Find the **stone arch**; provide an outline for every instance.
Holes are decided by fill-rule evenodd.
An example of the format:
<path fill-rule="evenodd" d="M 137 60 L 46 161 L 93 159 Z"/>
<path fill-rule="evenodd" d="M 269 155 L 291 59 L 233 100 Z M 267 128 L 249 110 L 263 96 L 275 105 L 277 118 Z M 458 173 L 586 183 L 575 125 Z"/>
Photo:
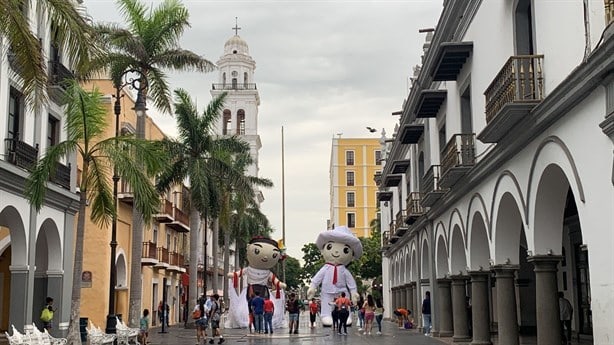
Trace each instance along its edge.
<path fill-rule="evenodd" d="M 61 271 L 63 266 L 62 261 L 62 243 L 59 230 L 54 220 L 49 217 L 42 222 L 38 232 L 36 243 L 36 261 L 37 271 L 41 270 L 56 271 L 56 272 Z"/>
<path fill-rule="evenodd" d="M 455 225 L 451 231 L 450 240 L 450 271 L 453 275 L 466 273 L 467 267 L 467 260 L 465 238 L 462 230 L 459 225 Z"/>
<path fill-rule="evenodd" d="M 3 253 L 9 246 L 11 246 L 11 266 L 20 266 L 25 267 L 27 264 L 27 255 L 28 251 L 25 227 L 23 220 L 18 210 L 12 206 L 6 206 L 0 213 L 0 225 L 9 229 L 9 237 L 8 242 L 4 243 L 4 248 L 2 248 Z"/>
<path fill-rule="evenodd" d="M 429 249 L 428 240 L 426 236 L 425 236 L 422 241 L 421 262 L 421 279 L 429 279 L 430 265 L 430 253 Z"/>
<path fill-rule="evenodd" d="M 491 207 L 491 222 L 493 222 L 496 218 L 496 214 L 499 208 L 499 203 L 503 194 L 508 193 L 517 201 L 519 210 L 524 224 L 529 224 L 526 215 L 526 201 L 519 183 L 515 175 L 510 170 L 506 170 L 501 173 L 496 182 L 495 185 Z M 493 224 L 491 223 L 491 228 Z"/>
<path fill-rule="evenodd" d="M 490 270 L 490 242 L 488 238 L 488 233 L 485 220 L 480 212 L 475 212 L 468 221 L 469 231 L 468 251 L 469 253 L 469 266 L 471 270 Z"/>
<path fill-rule="evenodd" d="M 493 215 L 494 255 L 494 260 L 496 264 L 519 264 L 519 250 L 521 238 L 521 233 L 523 230 L 523 221 L 521 213 L 521 204 L 512 193 L 506 192 L 495 202 L 497 206 Z"/>
<path fill-rule="evenodd" d="M 446 245 L 445 237 L 442 235 L 436 237 L 437 237 L 435 251 L 436 249 L 436 274 L 437 278 L 443 278 L 450 273 L 448 262 L 448 249 Z"/>
<path fill-rule="evenodd" d="M 490 224 L 486 205 L 482 197 L 479 193 L 475 193 L 472 197 L 469 203 L 467 214 L 467 224 L 470 224 L 470 217 L 476 213 L 480 213 L 483 219 L 486 226 L 488 237 L 490 239 L 492 238 L 492 234 L 490 228 Z"/>
<path fill-rule="evenodd" d="M 418 270 L 417 253 L 416 242 L 412 240 L 410 247 L 410 265 L 411 272 L 410 277 L 410 281 L 414 281 L 418 280 Z"/>
<path fill-rule="evenodd" d="M 468 236 L 467 235 L 466 229 L 461 215 L 459 210 L 455 208 L 451 213 L 449 222 L 448 229 L 453 229 L 456 225 L 462 232 L 464 237 Z"/>
<path fill-rule="evenodd" d="M 123 249 L 119 249 L 116 256 L 116 287 L 121 288 L 128 286 L 128 268 L 126 262 L 126 258 L 125 253 Z"/>

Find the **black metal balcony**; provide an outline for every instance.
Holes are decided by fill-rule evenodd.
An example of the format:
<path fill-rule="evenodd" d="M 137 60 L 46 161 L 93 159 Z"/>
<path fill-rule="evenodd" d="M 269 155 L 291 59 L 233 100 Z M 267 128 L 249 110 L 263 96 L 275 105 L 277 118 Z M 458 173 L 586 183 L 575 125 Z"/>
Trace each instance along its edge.
<path fill-rule="evenodd" d="M 411 192 L 407 199 L 407 208 L 406 212 L 407 216 L 405 222 L 409 225 L 411 225 L 419 218 L 425 213 L 422 204 L 421 206 L 422 193 L 418 192 Z"/>
<path fill-rule="evenodd" d="M 401 210 L 396 214 L 395 223 L 395 229 L 394 234 L 399 237 L 402 237 L 408 229 L 408 225 L 405 222 L 406 214 L 405 210 Z"/>
<path fill-rule="evenodd" d="M 524 117 L 529 114 L 532 109 L 544 99 L 543 55 L 511 56 L 496 76 L 484 93 L 486 101 L 485 109 L 487 125 L 478 137 L 481 141 L 489 143 L 498 142 L 515 125 Z"/>
<path fill-rule="evenodd" d="M 472 168 L 475 163 L 475 134 L 472 133 L 468 134 L 455 134 L 446 145 L 442 154 L 440 187 L 444 188 L 448 188 L 454 185 L 466 172 Z"/>
<path fill-rule="evenodd" d="M 70 189 L 70 183 L 71 167 L 70 163 L 68 166 L 62 164 L 58 162 L 56 165 L 55 173 L 50 176 L 50 181 L 59 185 L 67 189 Z"/>
<path fill-rule="evenodd" d="M 64 97 L 67 85 L 66 80 L 70 79 L 74 79 L 74 74 L 59 61 L 49 61 L 49 85 L 48 90 L 50 98 L 56 103 L 63 104 L 66 98 Z"/>
<path fill-rule="evenodd" d="M 16 57 L 14 52 L 10 47 L 7 52 L 7 58 L 9 65 L 13 71 L 17 74 L 21 74 L 22 71 L 20 67 L 17 63 Z"/>
<path fill-rule="evenodd" d="M 439 184 L 440 178 L 440 165 L 432 165 L 426 173 L 423 178 L 421 188 L 422 198 L 420 202 L 423 207 L 430 207 L 445 194 L 446 190 L 441 189 Z"/>
<path fill-rule="evenodd" d="M 256 84 L 254 83 L 215 83 L 213 84 L 212 85 L 212 89 L 215 90 L 257 90 Z"/>
<path fill-rule="evenodd" d="M 5 141 L 7 156 L 7 160 L 8 162 L 26 170 L 31 171 L 35 166 L 37 162 L 38 156 L 38 145 L 33 147 L 26 143 L 18 139 L 14 139 L 7 138 Z"/>

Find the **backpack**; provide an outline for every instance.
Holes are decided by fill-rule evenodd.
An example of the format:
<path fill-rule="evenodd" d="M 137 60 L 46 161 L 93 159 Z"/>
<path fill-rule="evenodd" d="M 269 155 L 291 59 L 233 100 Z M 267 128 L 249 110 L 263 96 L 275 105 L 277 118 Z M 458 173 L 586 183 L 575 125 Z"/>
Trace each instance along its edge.
<path fill-rule="evenodd" d="M 46 307 L 42 310 L 40 318 L 42 322 L 49 322 L 52 320 L 53 316 L 53 312 L 47 307 Z"/>

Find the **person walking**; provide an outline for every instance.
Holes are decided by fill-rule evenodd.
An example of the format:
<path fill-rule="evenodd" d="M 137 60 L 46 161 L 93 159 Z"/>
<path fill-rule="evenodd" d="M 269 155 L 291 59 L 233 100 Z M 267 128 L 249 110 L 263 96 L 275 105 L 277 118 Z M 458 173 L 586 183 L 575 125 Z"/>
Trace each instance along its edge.
<path fill-rule="evenodd" d="M 273 334 L 272 322 L 274 311 L 275 308 L 274 303 L 270 298 L 268 295 L 264 302 L 264 324 L 265 334 Z"/>
<path fill-rule="evenodd" d="M 362 308 L 364 311 L 364 316 L 365 322 L 364 326 L 365 332 L 366 335 L 370 335 L 372 330 L 373 322 L 375 318 L 375 315 L 376 305 L 372 296 L 371 294 L 367 295 L 367 299 L 363 304 Z"/>
<path fill-rule="evenodd" d="M 212 330 L 212 335 L 209 341 L 209 344 L 214 344 L 215 337 L 219 336 L 218 344 L 222 344 L 225 340 L 219 329 L 220 327 L 221 313 L 221 309 L 219 301 L 219 295 L 216 293 L 211 296 L 211 309 L 209 312 L 209 318 Z"/>
<path fill-rule="evenodd" d="M 382 324 L 384 309 L 383 304 L 381 300 L 381 298 L 377 298 L 375 302 L 376 306 L 375 313 L 375 319 L 378 325 L 378 330 L 376 334 L 381 336 L 382 332 Z"/>
<path fill-rule="evenodd" d="M 203 296 L 198 299 L 197 303 L 193 311 L 193 317 L 195 321 L 197 340 L 197 344 L 201 344 L 201 339 L 206 342 L 207 334 L 208 321 L 207 317 L 208 309 L 205 301 L 205 297 Z"/>
<path fill-rule="evenodd" d="M 558 292 L 559 302 L 560 315 L 561 329 L 562 340 L 568 344 L 572 343 L 571 342 L 571 322 L 573 313 L 573 309 L 570 301 L 565 298 L 563 292 Z"/>
<path fill-rule="evenodd" d="M 365 327 L 364 322 L 365 324 L 365 312 L 364 305 L 365 301 L 362 295 L 361 294 L 357 303 L 356 307 L 358 314 L 359 327 L 358 331 L 363 331 Z"/>
<path fill-rule="evenodd" d="M 143 310 L 143 315 L 140 320 L 139 331 L 140 344 L 147 345 L 148 343 L 148 331 L 150 322 L 149 319 L 149 312 L 148 308 Z"/>
<path fill-rule="evenodd" d="M 338 297 L 335 297 L 332 303 L 333 303 L 332 308 L 331 315 L 333 323 L 332 325 L 333 331 L 334 332 L 339 330 L 339 309 L 336 303 Z"/>
<path fill-rule="evenodd" d="M 289 299 L 286 303 L 286 310 L 289 315 L 289 334 L 298 334 L 299 318 L 300 306 L 295 293 L 291 293 Z"/>
<path fill-rule="evenodd" d="M 424 330 L 424 335 L 426 336 L 430 336 L 431 326 L 431 309 L 430 292 L 426 291 L 425 295 L 425 299 L 423 300 L 422 307 L 423 322 Z"/>
<path fill-rule="evenodd" d="M 251 301 L 251 306 L 254 317 L 254 328 L 256 334 L 262 334 L 264 330 L 263 328 L 264 320 L 264 307 L 265 301 L 260 295 L 260 291 L 255 291 L 255 295 Z"/>
<path fill-rule="evenodd" d="M 54 316 L 54 312 L 55 310 L 53 307 L 53 303 L 54 301 L 52 297 L 47 297 L 46 299 L 46 303 L 41 312 L 40 319 L 42 323 L 42 327 L 48 331 L 52 329 L 52 321 Z"/>
<path fill-rule="evenodd" d="M 347 335 L 347 321 L 350 314 L 351 302 L 346 296 L 345 292 L 341 292 L 341 296 L 336 300 L 336 304 L 339 310 L 339 319 L 338 334 L 343 335 Z M 341 331 L 343 327 L 343 332 Z"/>
<path fill-rule="evenodd" d="M 315 298 L 312 298 L 311 302 L 309 303 L 310 321 L 310 326 L 311 328 L 315 328 L 316 326 L 316 318 L 319 308 Z"/>

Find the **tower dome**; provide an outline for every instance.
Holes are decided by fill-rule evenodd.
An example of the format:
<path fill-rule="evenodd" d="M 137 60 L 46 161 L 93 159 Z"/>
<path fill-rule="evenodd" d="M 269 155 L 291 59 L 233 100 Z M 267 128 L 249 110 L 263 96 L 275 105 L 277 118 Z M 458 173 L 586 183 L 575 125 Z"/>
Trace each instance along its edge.
<path fill-rule="evenodd" d="M 249 55 L 249 49 L 247 44 L 239 35 L 235 35 L 227 40 L 224 46 L 224 54 L 236 54 Z"/>

